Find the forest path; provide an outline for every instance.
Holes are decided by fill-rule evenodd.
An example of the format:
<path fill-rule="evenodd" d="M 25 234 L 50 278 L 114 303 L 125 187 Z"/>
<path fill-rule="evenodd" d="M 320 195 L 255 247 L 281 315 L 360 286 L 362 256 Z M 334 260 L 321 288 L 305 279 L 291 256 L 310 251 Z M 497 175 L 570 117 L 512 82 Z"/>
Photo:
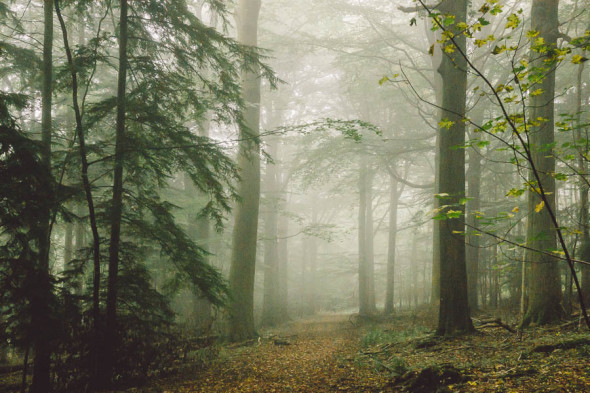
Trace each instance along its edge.
<path fill-rule="evenodd" d="M 231 346 L 222 348 L 219 358 L 209 367 L 193 377 L 184 375 L 187 379 L 171 384 L 163 384 L 161 392 L 363 392 L 380 392 L 385 381 L 380 376 L 365 367 L 355 366 L 355 356 L 358 352 L 363 328 L 354 323 L 350 315 L 319 315 L 314 317 L 291 322 L 279 328 L 263 331 L 262 338 L 251 345 L 239 347 Z"/>

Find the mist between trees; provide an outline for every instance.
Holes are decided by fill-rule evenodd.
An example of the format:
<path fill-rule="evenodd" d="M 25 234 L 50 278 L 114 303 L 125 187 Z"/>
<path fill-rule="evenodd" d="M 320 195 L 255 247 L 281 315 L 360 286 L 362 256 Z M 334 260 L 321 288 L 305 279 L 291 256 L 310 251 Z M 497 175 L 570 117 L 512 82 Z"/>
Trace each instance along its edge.
<path fill-rule="evenodd" d="M 590 302 L 590 244 L 588 206 L 588 164 L 590 15 L 583 1 L 573 0 L 407 2 L 403 6 L 394 1 L 175 0 L 36 1 L 0 0 L 0 363 L 23 364 L 22 390 L 33 392 L 98 390 L 156 376 L 181 355 L 174 348 L 203 337 L 240 343 L 258 337 L 259 330 L 318 313 L 356 313 L 365 317 L 425 308 L 437 322 L 436 335 L 446 337 L 475 332 L 471 318 L 485 312 L 511 312 L 520 329 L 559 322 L 575 314 L 590 328 L 585 306 Z"/>

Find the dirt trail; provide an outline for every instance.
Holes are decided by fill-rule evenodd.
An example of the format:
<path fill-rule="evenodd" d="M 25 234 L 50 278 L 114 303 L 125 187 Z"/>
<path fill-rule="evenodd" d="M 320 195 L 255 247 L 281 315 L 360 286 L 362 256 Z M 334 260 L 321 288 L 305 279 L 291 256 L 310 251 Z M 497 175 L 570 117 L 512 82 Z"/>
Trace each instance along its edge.
<path fill-rule="evenodd" d="M 263 332 L 263 338 L 249 346 L 222 349 L 218 360 L 210 367 L 200 372 L 196 376 L 171 385 L 163 384 L 160 391 L 167 392 L 339 392 L 378 392 L 384 381 L 377 375 L 373 375 L 368 369 L 355 367 L 353 359 L 359 348 L 361 329 L 346 315 L 320 315 L 313 318 L 290 323 L 278 329 Z"/>

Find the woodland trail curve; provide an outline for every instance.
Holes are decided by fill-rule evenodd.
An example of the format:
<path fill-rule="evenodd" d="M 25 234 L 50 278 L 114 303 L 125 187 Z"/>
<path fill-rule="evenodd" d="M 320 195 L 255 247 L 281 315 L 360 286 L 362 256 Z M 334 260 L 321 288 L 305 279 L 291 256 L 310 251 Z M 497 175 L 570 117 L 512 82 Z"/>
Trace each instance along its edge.
<path fill-rule="evenodd" d="M 354 358 L 359 349 L 360 344 L 361 328 L 353 322 L 350 315 L 332 315 L 328 314 L 291 322 L 279 328 L 263 332 L 263 338 L 251 345 L 221 351 L 219 359 L 206 369 L 199 372 L 194 378 L 190 378 L 162 387 L 161 392 L 327 392 L 379 392 L 386 381 L 366 368 L 357 368 L 354 364 Z"/>

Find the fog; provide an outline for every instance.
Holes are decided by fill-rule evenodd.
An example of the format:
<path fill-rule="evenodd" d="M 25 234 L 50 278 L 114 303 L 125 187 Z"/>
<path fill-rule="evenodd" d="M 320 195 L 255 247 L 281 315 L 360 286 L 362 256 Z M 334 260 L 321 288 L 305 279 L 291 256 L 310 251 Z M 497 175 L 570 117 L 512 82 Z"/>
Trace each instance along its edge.
<path fill-rule="evenodd" d="M 588 205 L 588 10 L 577 0 L 556 2 L 499 0 L 423 2 L 380 0 L 301 0 L 23 1 L 0 1 L 0 202 L 0 363 L 23 374 L 7 391 L 102 391 L 156 379 L 187 359 L 202 368 L 223 358 L 223 352 L 270 340 L 277 346 L 291 346 L 299 335 L 316 338 L 352 324 L 362 343 L 370 342 L 374 322 L 444 338 L 469 335 L 489 323 L 510 332 L 574 319 L 590 328 L 585 306 L 590 300 Z M 397 370 L 390 355 L 385 370 Z"/>

